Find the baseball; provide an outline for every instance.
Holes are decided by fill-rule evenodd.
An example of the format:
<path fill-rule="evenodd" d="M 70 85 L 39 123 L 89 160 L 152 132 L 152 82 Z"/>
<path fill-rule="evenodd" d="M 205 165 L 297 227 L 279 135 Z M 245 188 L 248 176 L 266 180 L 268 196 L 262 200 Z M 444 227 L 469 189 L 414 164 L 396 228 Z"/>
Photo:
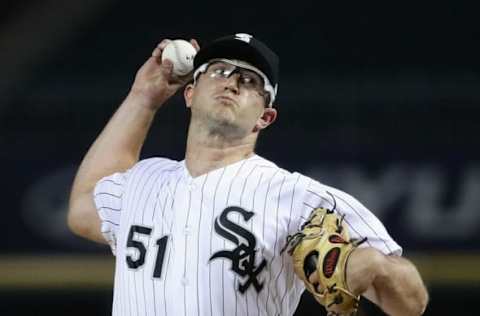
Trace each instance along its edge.
<path fill-rule="evenodd" d="M 193 70 L 193 61 L 195 56 L 197 52 L 193 45 L 184 40 L 178 39 L 176 40 L 172 40 L 164 49 L 162 53 L 162 60 L 169 59 L 173 64 L 173 74 L 177 76 L 183 76 L 187 74 Z"/>

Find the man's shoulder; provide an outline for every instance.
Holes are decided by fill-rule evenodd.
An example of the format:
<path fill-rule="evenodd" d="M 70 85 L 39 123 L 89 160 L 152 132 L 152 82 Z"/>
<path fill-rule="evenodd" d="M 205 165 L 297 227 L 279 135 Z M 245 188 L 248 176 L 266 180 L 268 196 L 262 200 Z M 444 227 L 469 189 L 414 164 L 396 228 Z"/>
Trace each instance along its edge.
<path fill-rule="evenodd" d="M 352 196 L 338 188 L 333 187 L 318 180 L 302 172 L 287 169 L 279 166 L 275 163 L 263 157 L 257 155 L 255 158 L 257 163 L 260 168 L 263 168 L 263 172 L 269 174 L 277 180 L 286 183 L 292 183 L 297 191 L 302 192 L 307 195 L 314 195 L 324 200 L 331 199 L 333 195 L 339 196 L 346 199 L 354 199 Z"/>
<path fill-rule="evenodd" d="M 297 171 L 293 171 L 283 167 L 279 166 L 275 163 L 266 158 L 257 155 L 251 160 L 256 164 L 256 168 L 263 173 L 271 176 L 282 181 L 291 181 L 295 182 L 299 186 L 307 187 L 310 182 L 316 181 L 302 173 Z"/>
<path fill-rule="evenodd" d="M 178 170 L 183 164 L 179 161 L 162 157 L 152 157 L 150 158 L 142 159 L 133 166 L 129 171 L 131 173 L 140 173 L 138 172 L 145 173 L 171 171 Z"/>

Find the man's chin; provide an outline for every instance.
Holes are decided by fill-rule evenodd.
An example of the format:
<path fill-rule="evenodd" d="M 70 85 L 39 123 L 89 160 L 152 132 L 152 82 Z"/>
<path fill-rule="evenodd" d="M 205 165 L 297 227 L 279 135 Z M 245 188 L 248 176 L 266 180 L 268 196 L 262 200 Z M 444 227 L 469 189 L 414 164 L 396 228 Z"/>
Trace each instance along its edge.
<path fill-rule="evenodd" d="M 215 110 L 210 113 L 211 118 L 216 121 L 229 125 L 234 124 L 235 117 L 231 107 L 225 106 L 217 108 Z"/>
<path fill-rule="evenodd" d="M 211 115 L 207 123 L 208 128 L 212 134 L 216 134 L 221 135 L 228 137 L 232 137 L 236 138 L 237 137 L 244 134 L 244 131 L 236 124 L 231 115 Z"/>

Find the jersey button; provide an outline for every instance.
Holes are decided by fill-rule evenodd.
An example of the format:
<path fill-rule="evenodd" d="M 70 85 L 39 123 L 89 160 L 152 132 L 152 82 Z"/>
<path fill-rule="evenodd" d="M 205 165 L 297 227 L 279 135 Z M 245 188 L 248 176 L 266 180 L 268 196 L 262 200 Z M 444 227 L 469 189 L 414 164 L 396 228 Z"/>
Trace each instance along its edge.
<path fill-rule="evenodd" d="M 187 235 L 191 234 L 190 233 L 190 227 L 189 226 L 185 226 L 184 230 L 184 234 Z"/>
<path fill-rule="evenodd" d="M 184 287 L 188 285 L 188 279 L 184 276 L 183 278 L 182 276 L 181 282 Z"/>

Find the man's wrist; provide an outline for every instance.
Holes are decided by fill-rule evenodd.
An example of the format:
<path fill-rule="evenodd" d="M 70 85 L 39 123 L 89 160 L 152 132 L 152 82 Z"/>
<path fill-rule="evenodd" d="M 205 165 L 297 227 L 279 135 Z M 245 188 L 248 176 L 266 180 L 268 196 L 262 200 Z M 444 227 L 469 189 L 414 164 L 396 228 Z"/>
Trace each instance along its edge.
<path fill-rule="evenodd" d="M 166 102 L 167 98 L 157 96 L 156 98 L 150 96 L 142 92 L 136 91 L 132 89 L 128 94 L 125 100 L 125 102 L 133 105 L 139 107 L 147 109 L 155 112 Z"/>
<path fill-rule="evenodd" d="M 385 274 L 384 255 L 374 248 L 368 247 L 363 248 L 358 248 L 354 250 L 350 256 L 347 266 L 347 283 L 350 290 L 354 293 L 358 295 L 362 294 L 365 291 L 374 283 L 377 278 L 381 278 Z"/>

